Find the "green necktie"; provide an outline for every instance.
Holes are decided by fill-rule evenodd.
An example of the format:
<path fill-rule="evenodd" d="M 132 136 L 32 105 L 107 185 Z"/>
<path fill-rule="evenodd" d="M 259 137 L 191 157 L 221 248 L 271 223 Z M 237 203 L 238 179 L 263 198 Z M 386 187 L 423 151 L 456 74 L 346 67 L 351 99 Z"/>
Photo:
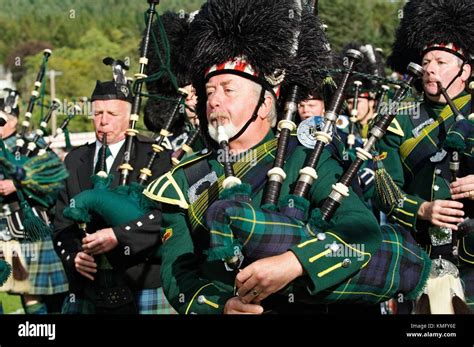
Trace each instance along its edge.
<path fill-rule="evenodd" d="M 100 170 L 100 158 L 102 157 L 104 149 L 105 147 L 106 159 L 110 156 L 112 155 L 109 147 L 107 146 L 103 146 L 99 149 L 98 156 L 94 171 L 94 174 L 97 174 Z M 108 172 L 106 163 L 105 162 L 104 170 L 106 173 Z"/>

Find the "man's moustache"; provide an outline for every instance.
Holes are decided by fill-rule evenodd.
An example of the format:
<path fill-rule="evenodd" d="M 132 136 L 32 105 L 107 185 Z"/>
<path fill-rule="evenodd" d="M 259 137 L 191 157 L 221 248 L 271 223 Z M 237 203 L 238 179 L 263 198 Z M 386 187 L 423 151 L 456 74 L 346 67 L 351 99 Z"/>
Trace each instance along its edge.
<path fill-rule="evenodd" d="M 226 114 L 219 112 L 212 112 L 209 117 L 211 122 L 217 120 L 217 119 L 226 120 L 230 119 L 230 117 Z"/>

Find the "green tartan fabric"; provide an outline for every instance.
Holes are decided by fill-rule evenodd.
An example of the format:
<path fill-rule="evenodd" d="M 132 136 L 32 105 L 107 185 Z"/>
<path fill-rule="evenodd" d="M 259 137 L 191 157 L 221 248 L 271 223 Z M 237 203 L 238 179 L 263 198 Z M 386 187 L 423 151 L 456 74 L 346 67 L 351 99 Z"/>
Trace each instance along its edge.
<path fill-rule="evenodd" d="M 227 300 L 234 295 L 235 273 L 219 259 L 214 261 L 207 257 L 210 244 L 210 234 L 204 214 L 215 201 L 225 199 L 221 193 L 222 187 L 220 178 L 195 199 L 185 198 L 190 189 L 185 172 L 192 169 L 199 160 L 206 160 L 218 178 L 225 175 L 216 152 L 192 159 L 150 185 L 147 196 L 162 203 L 163 214 L 162 231 L 163 244 L 161 273 L 165 293 L 173 306 L 178 312 L 186 314 L 211 314 L 222 313 Z M 294 245 L 291 250 L 300 262 L 306 274 L 305 285 L 310 288 L 313 295 L 335 285 L 357 273 L 361 266 L 365 264 L 377 250 L 381 241 L 379 228 L 375 219 L 365 207 L 360 199 L 350 189 L 350 195 L 341 205 L 334 218 L 336 223 L 326 242 L 319 242 Z M 258 174 L 267 175 L 266 162 L 273 162 L 275 147 L 274 135 L 270 133 L 262 141 L 245 154 L 245 158 L 233 164 L 236 175 L 241 178 L 243 183 L 250 184 Z M 325 148 L 317 168 L 318 178 L 312 186 L 309 196 L 309 209 L 316 208 L 331 191 L 331 185 L 335 183 L 342 173 L 342 168 Z M 299 170 L 310 153 L 308 149 L 298 146 L 293 153 L 284 164 L 284 169 L 287 174 L 280 194 L 283 198 L 289 195 L 299 175 Z M 334 240 L 350 244 L 363 244 L 365 251 L 362 256 L 363 260 L 354 259 L 350 267 L 341 267 L 341 258 L 318 256 L 325 253 Z M 258 191 L 253 189 L 251 205 L 259 210 L 263 197 L 263 189 Z"/>
<path fill-rule="evenodd" d="M 401 148 L 402 159 L 404 164 L 411 172 L 415 172 L 420 164 L 439 150 L 442 141 L 444 141 L 444 136 L 440 136 L 440 131 L 441 127 L 439 125 L 443 124 L 444 127 L 450 128 L 455 121 L 453 116 L 453 112 L 447 104 L 442 110 L 436 120 L 436 122 L 431 125 L 426 127 L 426 131 L 419 135 L 416 141 L 410 140 L 403 144 Z M 468 95 L 458 99 L 455 102 L 459 109 L 465 106 L 470 100 L 470 96 Z"/>
<path fill-rule="evenodd" d="M 147 289 L 134 292 L 136 301 L 138 306 L 138 314 L 143 315 L 147 314 L 158 315 L 164 314 L 169 315 L 177 313 L 168 302 L 163 292 L 163 289 L 161 288 Z M 96 314 L 96 308 L 94 302 L 86 298 L 80 297 L 67 297 L 63 303 L 61 314 Z"/>
<path fill-rule="evenodd" d="M 276 150 L 277 140 L 274 138 L 249 151 L 246 155 L 247 158 L 253 158 L 253 161 L 244 160 L 240 160 L 233 164 L 233 169 L 236 176 L 237 177 L 243 180 L 247 180 L 251 177 L 257 175 L 260 170 L 261 172 L 261 167 L 269 163 L 273 163 L 274 157 L 274 151 Z M 189 206 L 188 214 L 192 230 L 195 230 L 202 226 L 202 220 L 204 215 L 213 201 L 217 200 L 223 189 L 222 183 L 226 176 L 222 173 L 218 178 L 217 182 L 213 184 L 198 197 L 196 201 Z"/>
<path fill-rule="evenodd" d="M 326 290 L 315 296 L 310 296 L 300 281 L 283 292 L 295 292 L 296 299 L 316 303 L 325 303 L 346 302 L 366 304 L 373 304 L 390 299 L 401 293 L 408 300 L 414 300 L 423 287 L 429 275 L 431 263 L 428 255 L 418 247 L 411 235 L 399 225 L 385 225 L 381 227 L 382 241 L 380 248 L 357 274 L 337 285 Z M 238 247 L 246 262 L 284 253 L 293 246 L 307 240 L 318 238 L 323 234 L 326 240 L 329 236 L 292 218 L 279 213 L 255 208 L 247 202 L 228 200 L 214 202 L 206 216 L 210 228 L 211 246 L 208 252 L 208 260 L 224 259 L 237 253 L 234 248 Z M 337 251 L 329 253 L 325 256 L 341 257 L 342 261 L 355 261 L 358 255 L 350 247 L 346 247 L 342 244 L 337 244 Z"/>
<path fill-rule="evenodd" d="M 322 298 L 328 302 L 349 301 L 356 303 L 376 303 L 385 301 L 396 296 L 400 293 L 404 295 L 405 300 L 413 300 L 417 298 L 429 276 L 431 265 L 431 261 L 427 253 L 420 248 L 410 234 L 400 226 L 387 224 L 381 227 L 382 237 L 382 245 L 365 267 L 360 270 L 358 274 L 328 291 L 328 295 Z"/>
<path fill-rule="evenodd" d="M 295 245 L 314 236 L 305 228 L 303 223 L 293 218 L 288 217 L 281 213 L 255 208 L 250 203 L 231 200 L 218 200 L 209 209 L 206 216 L 210 232 L 210 247 L 208 251 L 208 260 L 221 259 L 233 255 L 236 246 L 241 249 L 245 246 L 245 256 L 248 262 L 283 253 Z"/>
<path fill-rule="evenodd" d="M 50 235 L 44 240 L 34 242 L 26 240 L 21 241 L 22 247 L 24 247 L 25 253 L 26 267 L 29 274 L 30 288 L 27 294 L 42 295 L 50 295 L 67 292 L 69 288 L 65 271 L 61 262 L 54 249 Z"/>

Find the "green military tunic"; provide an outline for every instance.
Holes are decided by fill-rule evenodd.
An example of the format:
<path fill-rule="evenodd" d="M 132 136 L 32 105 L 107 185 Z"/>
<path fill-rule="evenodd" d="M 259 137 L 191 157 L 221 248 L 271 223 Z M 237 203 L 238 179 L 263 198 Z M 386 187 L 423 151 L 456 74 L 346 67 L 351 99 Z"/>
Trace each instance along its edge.
<path fill-rule="evenodd" d="M 427 141 L 434 144 L 438 139 L 442 146 L 443 137 L 456 120 L 449 106 L 428 101 L 424 103 L 429 116 L 436 121 L 418 130 L 419 136 L 413 136 L 414 125 L 411 118 L 417 116 L 416 103 L 401 110 L 389 127 L 387 132 L 378 145 L 379 152 L 387 152 L 387 158 L 383 161 L 383 165 L 394 181 L 404 192 L 405 199 L 392 207 L 388 214 L 394 221 L 413 231 L 417 231 L 417 215 L 420 205 L 424 202 L 439 199 L 451 199 L 449 183 L 443 176 L 438 164 L 430 160 L 431 156 L 421 158 L 426 154 L 423 150 L 416 152 Z M 463 114 L 468 114 L 470 105 L 470 96 L 463 93 L 453 100 Z M 420 159 L 420 163 L 415 166 L 413 162 Z M 449 160 L 449 155 L 446 155 L 443 161 Z"/>
<path fill-rule="evenodd" d="M 391 206 L 385 206 L 385 211 L 391 221 L 395 222 L 416 233 L 418 241 L 426 248 L 427 252 L 435 256 L 428 234 L 429 222 L 417 219 L 418 210 L 423 202 L 440 199 L 445 200 L 451 200 L 448 176 L 449 178 L 449 153 L 444 156 L 441 151 L 446 134 L 455 122 L 455 116 L 448 105 L 426 101 L 421 104 L 427 114 L 428 121 L 424 121 L 418 125 L 410 118 L 418 115 L 417 104 L 413 103 L 405 108 L 399 109 L 399 113 L 392 122 L 386 134 L 378 144 L 379 153 L 386 152 L 387 156 L 383 163 L 386 170 L 403 193 L 403 198 Z M 471 235 L 459 241 L 459 257 L 462 263 L 470 268 L 474 265 L 474 239 Z M 464 92 L 452 99 L 459 110 L 466 116 L 470 113 L 470 95 Z M 433 150 L 438 150 L 438 153 L 433 154 Z"/>
<path fill-rule="evenodd" d="M 223 166 L 218 160 L 218 152 L 202 152 L 150 184 L 144 194 L 154 200 L 161 202 L 163 207 L 162 226 L 162 279 L 166 295 L 174 307 L 181 313 L 222 313 L 227 300 L 234 296 L 234 287 L 235 273 L 226 270 L 223 261 L 207 261 L 206 250 L 209 246 L 209 232 L 206 227 L 203 215 L 212 202 L 216 200 L 221 189 L 224 173 Z M 304 269 L 307 286 L 311 294 L 317 294 L 337 284 L 351 276 L 368 263 L 373 253 L 379 248 L 381 240 L 379 228 L 375 219 L 352 190 L 349 197 L 345 199 L 333 218 L 334 226 L 324 239 L 316 238 L 291 247 Z M 234 165 L 235 174 L 245 182 L 255 176 L 257 172 L 271 168 L 276 150 L 277 141 L 271 131 L 262 142 L 244 154 Z M 319 206 L 329 194 L 332 186 L 342 174 L 342 169 L 325 149 L 317 168 L 318 178 L 313 185 L 310 194 L 311 209 Z M 194 201 L 190 197 L 195 195 L 194 187 L 190 189 L 185 170 L 192 170 L 202 159 L 207 161 L 211 171 L 210 175 L 216 174 L 217 180 Z M 310 151 L 298 145 L 286 162 L 284 167 L 287 177 L 282 187 L 281 196 L 289 194 Z M 259 207 L 262 199 L 263 189 L 252 194 L 252 206 Z M 335 243 L 343 247 L 332 257 L 330 246 Z"/>

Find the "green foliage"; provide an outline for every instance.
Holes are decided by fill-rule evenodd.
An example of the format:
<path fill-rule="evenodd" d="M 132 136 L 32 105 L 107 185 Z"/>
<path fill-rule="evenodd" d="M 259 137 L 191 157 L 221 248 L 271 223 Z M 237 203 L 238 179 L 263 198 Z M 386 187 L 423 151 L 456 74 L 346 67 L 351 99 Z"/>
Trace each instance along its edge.
<path fill-rule="evenodd" d="M 390 52 L 390 48 L 394 38 L 395 29 L 398 26 L 400 9 L 403 8 L 404 0 L 359 0 L 355 1 L 345 0 L 319 0 L 319 13 L 323 21 L 328 27 L 326 32 L 330 41 L 332 48 L 335 52 L 339 52 L 345 44 L 351 41 L 357 41 L 363 43 L 370 43 L 377 47 L 382 48 L 386 54 Z"/>
<path fill-rule="evenodd" d="M 0 43 L 0 61 L 13 70 L 17 87 L 23 95 L 23 102 L 27 104 L 42 57 L 41 51 L 45 47 L 52 47 L 53 51 L 48 67 L 62 73 L 56 77 L 56 97 L 67 101 L 90 95 L 97 79 L 111 79 L 111 69 L 102 64 L 102 59 L 107 56 L 124 59 L 130 62 L 129 77 L 138 71 L 138 51 L 142 33 L 145 27 L 144 14 L 148 7 L 148 1 L 142 0 L 0 0 L 0 29 L 2 36 Z M 365 43 L 371 43 L 389 53 L 395 29 L 399 21 L 399 11 L 403 6 L 404 0 L 319 0 L 319 15 L 328 26 L 327 33 L 334 51 L 339 51 L 347 42 L 356 40 Z M 199 9 L 204 0 L 165 0 L 157 6 L 159 13 L 169 10 L 189 12 Z M 92 129 L 90 120 L 83 116 L 72 121 L 70 127 L 71 131 L 84 131 Z M 50 90 L 49 80 L 46 87 L 48 101 Z M 40 118 L 36 107 L 34 121 Z M 63 118 L 59 115 L 59 122 Z"/>
<path fill-rule="evenodd" d="M 1 0 L 0 27 L 3 36 L 0 42 L 0 59 L 13 73 L 17 87 L 23 95 L 23 113 L 26 107 L 42 58 L 42 50 L 46 47 L 51 47 L 53 52 L 48 65 L 49 70 L 58 71 L 62 74 L 56 77 L 56 97 L 69 102 L 84 96 L 90 96 L 97 79 L 106 80 L 112 77 L 110 68 L 102 64 L 102 59 L 107 56 L 128 60 L 130 64 L 129 77 L 138 72 L 139 44 L 145 27 L 144 14 L 148 7 L 148 1 L 108 0 Z M 157 7 L 159 13 L 169 10 L 190 12 L 199 8 L 204 0 L 176 0 L 160 3 Z M 72 120 L 69 127 L 74 132 L 92 130 L 92 122 L 85 114 Z M 34 124 L 38 124 L 41 109 L 37 105 L 33 118 Z M 46 100 L 50 99 L 50 85 L 49 80 L 46 87 Z M 65 116 L 58 114 L 59 125 Z M 137 126 L 144 127 L 141 120 Z"/>
<path fill-rule="evenodd" d="M 4 292 L 0 292 L 0 304 L 3 308 L 3 311 L 5 314 L 18 313 L 16 314 L 23 313 L 22 310 L 21 299 L 19 295 L 10 295 Z"/>

